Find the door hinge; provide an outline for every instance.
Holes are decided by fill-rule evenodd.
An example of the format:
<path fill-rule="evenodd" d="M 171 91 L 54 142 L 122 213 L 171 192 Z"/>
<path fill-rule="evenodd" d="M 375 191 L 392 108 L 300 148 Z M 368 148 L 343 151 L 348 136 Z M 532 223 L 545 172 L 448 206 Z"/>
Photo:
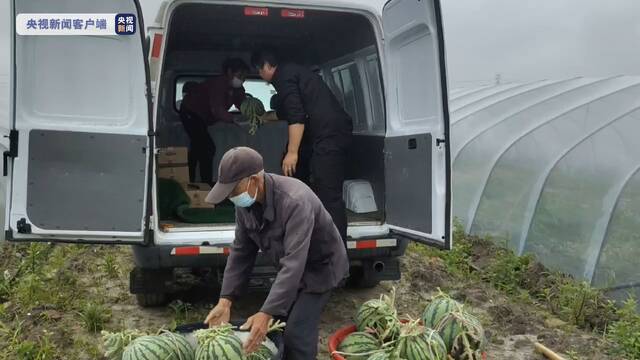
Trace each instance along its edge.
<path fill-rule="evenodd" d="M 442 138 L 437 138 L 436 141 L 436 146 L 439 147 L 443 144 L 446 143 L 446 140 Z"/>
<path fill-rule="evenodd" d="M 10 130 L 9 136 L 4 136 L 9 138 L 9 150 L 3 152 L 3 176 L 8 176 L 8 158 L 10 157 L 14 159 L 18 156 L 18 143 L 19 135 L 17 130 Z"/>
<path fill-rule="evenodd" d="M 31 229 L 31 225 L 27 223 L 26 219 L 25 218 L 21 218 L 17 223 L 17 227 L 16 228 L 18 233 L 23 234 L 31 234 L 32 230 Z"/>

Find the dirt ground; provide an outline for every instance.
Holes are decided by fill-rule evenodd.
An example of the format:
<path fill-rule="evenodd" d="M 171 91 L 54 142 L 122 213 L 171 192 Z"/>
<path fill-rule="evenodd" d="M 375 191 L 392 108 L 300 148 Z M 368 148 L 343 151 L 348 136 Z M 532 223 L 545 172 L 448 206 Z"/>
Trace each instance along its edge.
<path fill-rule="evenodd" d="M 438 288 L 445 288 L 451 296 L 468 304 L 483 322 L 489 340 L 488 359 L 544 359 L 533 351 L 533 343 L 539 341 L 570 359 L 615 359 L 605 354 L 609 345 L 603 340 L 601 335 L 586 333 L 569 326 L 555 318 L 538 306 L 508 297 L 485 282 L 456 280 L 446 271 L 442 260 L 410 252 L 402 259 L 403 279 L 396 282 L 385 282 L 375 288 L 363 290 L 341 289 L 335 292 L 323 315 L 320 327 L 319 359 L 328 359 L 327 338 L 332 332 L 351 323 L 358 306 L 368 299 L 375 298 L 395 287 L 397 291 L 396 301 L 399 313 L 418 317 Z M 129 328 L 156 330 L 162 327 L 170 328 L 177 323 L 202 321 L 217 296 L 214 292 L 197 289 L 178 295 L 183 304 L 178 311 L 175 301 L 172 306 L 148 309 L 138 307 L 134 297 L 128 293 L 128 272 L 133 264 L 129 247 L 85 247 L 74 255 L 67 264 L 80 281 L 76 286 L 80 287 L 78 303 L 86 301 L 100 301 L 110 310 L 111 316 L 105 327 L 110 330 Z M 65 354 L 64 359 L 99 359 L 99 334 L 89 333 L 83 326 L 78 314 L 72 311 L 64 311 L 45 305 L 28 310 L 10 302 L 5 304 L 5 323 L 29 329 L 28 334 L 55 334 L 50 339 L 60 351 Z M 244 318 L 258 310 L 266 294 L 254 294 L 234 304 L 233 318 Z M 101 269 L 103 259 L 109 254 L 117 260 L 118 274 L 116 278 L 105 275 Z"/>

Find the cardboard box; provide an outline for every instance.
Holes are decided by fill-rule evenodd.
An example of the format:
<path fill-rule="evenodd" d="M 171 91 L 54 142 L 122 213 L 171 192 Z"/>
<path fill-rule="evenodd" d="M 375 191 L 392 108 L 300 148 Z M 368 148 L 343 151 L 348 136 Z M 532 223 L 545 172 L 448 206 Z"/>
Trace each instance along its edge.
<path fill-rule="evenodd" d="M 185 190 L 191 201 L 191 208 L 213 208 L 214 206 L 205 202 L 204 200 L 209 193 L 211 188 L 208 184 L 198 183 L 189 183 L 184 186 Z"/>
<path fill-rule="evenodd" d="M 168 147 L 164 148 L 160 148 L 158 153 L 157 162 L 160 167 L 169 166 L 186 166 L 188 162 L 188 151 L 187 147 Z"/>
<path fill-rule="evenodd" d="M 187 166 L 166 166 L 162 167 L 157 167 L 157 176 L 160 178 L 172 179 L 182 184 L 185 184 L 189 182 L 189 170 Z"/>

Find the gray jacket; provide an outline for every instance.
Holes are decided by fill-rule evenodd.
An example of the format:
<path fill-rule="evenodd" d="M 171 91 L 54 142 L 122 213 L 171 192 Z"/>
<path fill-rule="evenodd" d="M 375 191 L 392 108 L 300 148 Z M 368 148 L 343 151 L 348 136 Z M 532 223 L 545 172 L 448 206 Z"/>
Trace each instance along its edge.
<path fill-rule="evenodd" d="M 236 234 L 224 273 L 221 297 L 233 299 L 241 295 L 245 288 L 259 249 L 267 255 L 278 269 L 278 274 L 261 311 L 274 316 L 286 316 L 299 292 L 321 293 L 336 287 L 348 274 L 349 264 L 344 244 L 330 216 L 318 198 L 307 185 L 297 179 L 265 173 L 265 202 L 262 206 L 258 204 L 248 208 L 236 208 Z"/>

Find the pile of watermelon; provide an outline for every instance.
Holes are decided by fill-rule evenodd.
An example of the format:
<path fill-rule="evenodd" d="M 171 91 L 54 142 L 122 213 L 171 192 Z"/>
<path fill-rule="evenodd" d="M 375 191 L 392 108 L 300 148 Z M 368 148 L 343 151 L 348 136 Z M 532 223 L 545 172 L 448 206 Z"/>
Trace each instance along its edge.
<path fill-rule="evenodd" d="M 486 343 L 483 327 L 478 319 L 470 313 L 463 305 L 442 292 L 431 301 L 424 311 L 421 319 L 404 318 L 402 322 L 395 307 L 395 290 L 389 295 L 383 295 L 378 299 L 372 299 L 361 305 L 356 316 L 357 331 L 350 334 L 343 340 L 335 352 L 348 360 L 446 360 L 449 356 L 457 360 L 482 360 L 483 350 Z"/>
<path fill-rule="evenodd" d="M 110 360 L 271 360 L 275 355 L 275 348 L 266 342 L 261 345 L 258 350 L 250 354 L 245 354 L 243 348 L 243 338 L 235 331 L 233 326 L 225 324 L 214 328 L 198 330 L 193 334 L 197 340 L 195 344 L 190 343 L 187 337 L 180 334 L 167 331 L 161 331 L 157 334 L 151 335 L 134 330 L 125 330 L 117 333 L 103 332 L 103 346 L 105 350 L 105 357 Z M 269 331 L 281 331 L 286 324 L 277 321 L 271 324 Z"/>

